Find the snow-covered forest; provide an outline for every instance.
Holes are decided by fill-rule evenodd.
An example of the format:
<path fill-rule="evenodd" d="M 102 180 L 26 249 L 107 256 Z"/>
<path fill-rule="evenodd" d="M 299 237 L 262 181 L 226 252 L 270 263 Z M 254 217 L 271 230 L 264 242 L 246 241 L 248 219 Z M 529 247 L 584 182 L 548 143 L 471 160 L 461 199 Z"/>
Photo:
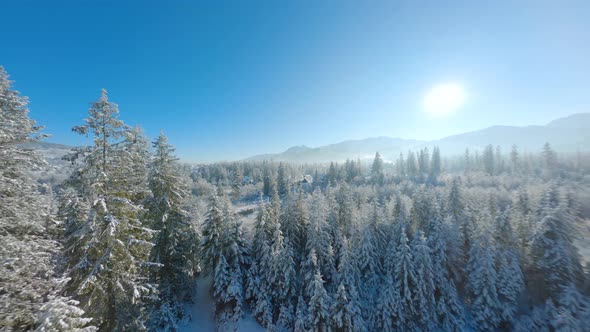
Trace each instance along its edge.
<path fill-rule="evenodd" d="M 590 331 L 590 155 L 582 152 L 574 154 L 553 150 L 550 142 L 539 142 L 538 151 L 500 150 L 491 142 L 486 148 L 461 155 L 446 155 L 435 146 L 402 154 L 396 161 L 384 161 L 377 152 L 373 161 L 349 160 L 345 163 L 311 164 L 246 161 L 194 165 L 180 162 L 164 133 L 150 141 L 141 130 L 122 121 L 123 115 L 104 89 L 85 114 L 82 104 L 79 123 L 72 123 L 72 131 L 89 138 L 90 145 L 75 147 L 58 167 L 47 163 L 30 145 L 46 135 L 28 114 L 27 98 L 13 89 L 7 73 L 0 66 L 0 331 L 185 331 L 211 325 L 222 331 L 240 330 L 245 320 L 256 321 L 260 329 L 275 331 Z M 46 181 L 52 173 L 67 174 L 64 180 Z"/>

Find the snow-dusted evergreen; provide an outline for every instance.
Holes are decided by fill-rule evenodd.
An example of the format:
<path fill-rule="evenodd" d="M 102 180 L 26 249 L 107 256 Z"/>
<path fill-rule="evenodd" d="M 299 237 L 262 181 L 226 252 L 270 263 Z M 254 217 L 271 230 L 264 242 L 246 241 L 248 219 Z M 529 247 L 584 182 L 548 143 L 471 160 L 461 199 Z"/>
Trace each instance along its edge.
<path fill-rule="evenodd" d="M 469 255 L 469 280 L 468 278 L 471 304 L 471 314 L 474 322 L 474 326 L 477 330 L 486 331 L 495 329 L 500 324 L 502 307 L 498 295 L 497 286 L 498 280 L 495 262 L 496 249 L 492 241 L 491 233 L 485 229 L 473 242 Z"/>
<path fill-rule="evenodd" d="M 12 88 L 12 84 L 4 68 L 0 66 L 0 256 L 0 329 L 8 331 L 25 331 L 37 328 L 43 331 L 59 331 L 61 327 L 53 328 L 57 323 L 82 329 L 95 330 L 76 301 L 64 296 L 58 296 L 63 287 L 59 264 L 62 248 L 54 232 L 59 227 L 52 216 L 51 206 L 46 203 L 42 194 L 42 186 L 33 179 L 32 171 L 42 167 L 44 162 L 39 155 L 22 145 L 37 141 L 44 136 L 38 132 L 41 128 L 28 115 L 28 100 Z"/>
<path fill-rule="evenodd" d="M 196 276 L 200 271 L 199 252 L 199 234 L 188 212 L 184 209 L 189 193 L 184 179 L 181 175 L 174 152 L 174 148 L 169 144 L 166 136 L 162 133 L 153 143 L 154 155 L 149 167 L 148 186 L 151 192 L 151 196 L 147 198 L 145 203 L 147 210 L 146 219 L 150 226 L 157 232 L 154 238 L 154 246 L 151 253 L 152 261 L 160 265 L 152 278 L 157 283 L 160 296 L 159 304 L 154 312 L 152 320 L 155 325 L 164 330 L 175 330 L 176 321 L 184 316 L 181 300 L 185 299 L 190 295 Z"/>
<path fill-rule="evenodd" d="M 118 106 L 108 100 L 107 93 L 103 90 L 100 99 L 92 104 L 85 125 L 74 127 L 74 131 L 84 135 L 92 135 L 95 145 L 76 149 L 76 153 L 71 157 L 77 168 L 70 182 L 91 206 L 85 218 L 77 221 L 76 230 L 70 234 L 69 244 L 74 247 L 70 252 L 70 280 L 69 288 L 87 312 L 91 313 L 100 328 L 109 330 L 146 329 L 147 304 L 156 297 L 156 287 L 149 281 L 150 255 L 153 246 L 152 239 L 154 231 L 148 228 L 143 218 L 144 210 L 141 204 L 148 191 L 145 179 L 147 171 L 144 150 L 145 140 L 138 138 L 139 133 L 127 127 L 118 117 Z"/>

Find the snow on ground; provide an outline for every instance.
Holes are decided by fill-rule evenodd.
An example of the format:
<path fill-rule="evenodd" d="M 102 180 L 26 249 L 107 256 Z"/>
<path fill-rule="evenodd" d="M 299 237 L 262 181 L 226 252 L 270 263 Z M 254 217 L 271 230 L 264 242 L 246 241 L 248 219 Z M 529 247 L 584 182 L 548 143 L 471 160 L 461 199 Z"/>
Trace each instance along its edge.
<path fill-rule="evenodd" d="M 258 203 L 254 204 L 250 204 L 241 206 L 234 206 L 234 212 L 239 219 L 243 226 L 247 231 L 251 231 L 253 228 L 258 212 Z"/>
<path fill-rule="evenodd" d="M 234 205 L 233 207 L 234 213 L 239 214 L 249 214 L 257 210 L 258 208 L 258 203 L 253 203 L 255 204 L 238 205 Z"/>
<path fill-rule="evenodd" d="M 216 331 L 216 325 L 213 316 L 213 303 L 208 291 L 211 284 L 211 278 L 199 278 L 197 281 L 195 302 L 192 304 L 186 304 L 185 308 L 190 316 L 188 321 L 179 323 L 179 332 L 207 332 Z M 252 332 L 265 331 L 265 329 L 258 324 L 253 317 L 246 313 L 243 318 L 238 322 L 237 331 L 244 332 Z"/>

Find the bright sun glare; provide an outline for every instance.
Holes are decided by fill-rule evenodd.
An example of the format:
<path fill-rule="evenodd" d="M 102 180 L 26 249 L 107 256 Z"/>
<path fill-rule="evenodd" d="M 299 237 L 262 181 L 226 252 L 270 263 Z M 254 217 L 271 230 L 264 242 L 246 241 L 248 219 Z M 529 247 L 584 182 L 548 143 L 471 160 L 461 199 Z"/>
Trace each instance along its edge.
<path fill-rule="evenodd" d="M 464 90 L 460 85 L 453 83 L 447 83 L 438 85 L 428 92 L 424 99 L 423 105 L 426 111 L 427 112 L 432 115 L 441 116 L 450 114 L 457 110 L 464 103 L 466 96 Z"/>

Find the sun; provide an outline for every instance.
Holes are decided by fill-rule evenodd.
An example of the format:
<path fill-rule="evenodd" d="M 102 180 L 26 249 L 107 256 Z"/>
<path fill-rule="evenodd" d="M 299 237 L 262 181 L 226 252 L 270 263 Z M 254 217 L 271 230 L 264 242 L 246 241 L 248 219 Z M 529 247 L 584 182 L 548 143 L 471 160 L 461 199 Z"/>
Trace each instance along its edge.
<path fill-rule="evenodd" d="M 459 84 L 453 83 L 444 83 L 436 86 L 425 95 L 423 105 L 426 112 L 432 115 L 439 116 L 449 115 L 459 109 L 463 104 L 466 98 L 466 95 L 463 89 Z"/>

